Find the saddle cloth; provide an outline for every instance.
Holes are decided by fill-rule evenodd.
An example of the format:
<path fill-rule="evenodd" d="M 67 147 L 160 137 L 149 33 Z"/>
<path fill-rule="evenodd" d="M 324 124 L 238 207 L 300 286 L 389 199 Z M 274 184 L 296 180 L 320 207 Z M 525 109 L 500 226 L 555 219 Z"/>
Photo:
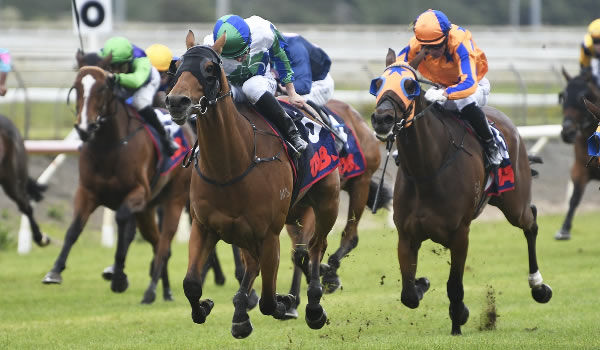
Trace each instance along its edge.
<path fill-rule="evenodd" d="M 500 165 L 495 172 L 490 172 L 487 177 L 486 184 L 484 188 L 485 193 L 489 196 L 492 195 L 497 196 L 504 192 L 514 189 L 514 172 L 510 160 L 507 146 L 503 135 L 494 125 L 490 124 L 490 127 L 496 143 L 497 144 L 503 159 Z"/>

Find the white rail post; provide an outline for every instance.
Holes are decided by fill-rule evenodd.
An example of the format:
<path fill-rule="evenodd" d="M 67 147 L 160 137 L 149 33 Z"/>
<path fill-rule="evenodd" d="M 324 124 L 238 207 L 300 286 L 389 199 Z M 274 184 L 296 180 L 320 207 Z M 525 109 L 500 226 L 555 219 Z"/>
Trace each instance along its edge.
<path fill-rule="evenodd" d="M 102 246 L 107 247 L 113 247 L 115 243 L 114 223 L 115 215 L 114 211 L 106 207 L 103 212 L 102 228 L 101 231 L 102 233 L 101 238 L 101 242 Z"/>
<path fill-rule="evenodd" d="M 188 242 L 190 235 L 190 231 L 189 214 L 184 210 L 181 214 L 176 234 L 176 238 L 177 242 Z"/>

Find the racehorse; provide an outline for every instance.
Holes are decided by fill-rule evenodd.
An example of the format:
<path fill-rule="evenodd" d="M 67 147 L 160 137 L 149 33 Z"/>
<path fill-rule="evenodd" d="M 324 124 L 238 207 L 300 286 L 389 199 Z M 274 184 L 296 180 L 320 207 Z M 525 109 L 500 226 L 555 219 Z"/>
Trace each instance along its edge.
<path fill-rule="evenodd" d="M 163 157 L 156 154 L 153 140 L 145 130 L 145 125 L 123 101 L 117 97 L 108 82 L 106 70 L 93 66 L 85 66 L 78 71 L 73 87 L 77 93 L 77 123 L 75 127 L 83 143 L 79 160 L 79 182 L 74 199 L 74 218 L 67 231 L 63 247 L 51 271 L 47 273 L 42 282 L 48 284 L 62 282 L 61 272 L 65 269 L 66 260 L 71 248 L 79 236 L 92 212 L 100 205 L 117 211 L 118 239 L 111 288 L 114 292 L 124 292 L 128 286 L 127 277 L 123 270 L 127 250 L 132 239 L 131 216 L 135 215 L 135 221 L 143 237 L 153 245 L 154 258 L 151 267 L 151 280 L 141 303 L 151 303 L 155 300 L 158 277 L 162 278 L 164 300 L 172 300 L 167 270 L 167 264 L 170 253 L 170 244 L 176 231 L 181 212 L 187 201 L 189 192 L 190 170 L 178 167 L 161 175 L 157 166 Z M 165 209 L 160 232 L 157 226 L 155 208 L 159 204 Z M 184 136 L 189 144 L 192 137 L 190 127 L 183 127 Z M 98 66 L 105 67 L 110 61 L 110 54 Z M 180 157 L 181 150 L 172 156 Z"/>
<path fill-rule="evenodd" d="M 468 236 L 471 221 L 479 215 L 487 201 L 501 210 L 512 225 L 523 229 L 527 241 L 529 260 L 529 282 L 533 298 L 540 303 L 548 302 L 552 296 L 551 288 L 543 283 L 536 257 L 536 239 L 538 228 L 536 221 L 537 209 L 531 202 L 531 172 L 525 145 L 510 119 L 498 110 L 488 107 L 483 108 L 487 116 L 505 136 L 514 173 L 514 190 L 502 192 L 491 198 L 486 195 L 484 188 L 486 177 L 481 144 L 459 119 L 432 104 L 427 106 L 420 88 L 416 72 L 409 66 L 396 61 L 395 51 L 389 49 L 386 59 L 386 76 L 374 80 L 372 87 L 376 90 L 377 102 L 371 121 L 376 134 L 388 137 L 395 134 L 399 166 L 394 189 L 394 220 L 398 233 L 397 253 L 402 277 L 401 302 L 409 308 L 416 308 L 430 284 L 426 277 L 415 278 L 419 248 L 424 240 L 429 239 L 451 250 L 450 274 L 447 284 L 447 294 L 450 301 L 449 311 L 452 324 L 451 334 L 459 335 L 470 314 L 464 303 L 463 277 L 468 245 Z"/>
<path fill-rule="evenodd" d="M 563 68 L 562 72 L 567 82 L 565 89 L 559 93 L 559 101 L 562 105 L 563 117 L 561 135 L 563 141 L 574 146 L 575 159 L 571 169 L 571 180 L 573 184 L 573 189 L 569 203 L 569 207 L 561 228 L 553 237 L 558 240 L 568 240 L 572 237 L 570 232 L 574 214 L 583 196 L 587 183 L 591 180 L 600 180 L 600 169 L 593 166 L 587 168 L 588 158 L 586 139 L 595 131 L 597 123 L 593 116 L 587 111 L 584 102 L 584 97 L 592 102 L 598 101 L 600 97 L 593 93 L 594 84 L 589 76 L 583 73 L 572 78 Z"/>
<path fill-rule="evenodd" d="M 285 223 L 291 223 L 299 218 L 288 214 L 290 207 L 312 207 L 315 212 L 315 232 L 309 244 L 310 264 L 310 279 L 305 319 L 310 328 L 321 329 L 328 318 L 320 302 L 323 291 L 319 278 L 320 262 L 327 246 L 327 236 L 337 217 L 339 201 L 339 176 L 336 169 L 326 175 L 297 197 L 295 204 L 291 201 L 294 177 L 292 165 L 286 157 L 286 147 L 281 138 L 274 133 L 268 123 L 249 105 L 235 105 L 220 57 L 226 36 L 221 36 L 212 47 L 194 45 L 194 35 L 190 30 L 186 38 L 187 50 L 178 69 L 176 83 L 165 101 L 174 122 L 182 125 L 190 114 L 197 114 L 197 151 L 193 158 L 195 171 L 192 177 L 190 194 L 192 225 L 189 244 L 189 264 L 182 286 L 192 309 L 192 318 L 195 323 L 204 323 L 214 304 L 210 299 L 200 300 L 202 293 L 201 270 L 219 239 L 240 247 L 246 268 L 241 285 L 233 300 L 235 308 L 231 331 L 235 338 L 246 338 L 253 330 L 247 311 L 248 294 L 259 271 L 262 275 L 262 288 L 259 306 L 262 313 L 278 319 L 284 318 L 286 307 L 292 303 L 292 297 L 275 294 L 279 257 L 279 234 Z"/>
<path fill-rule="evenodd" d="M 40 201 L 43 197 L 43 191 L 47 188 L 28 175 L 27 156 L 21 134 L 11 120 L 0 114 L 0 184 L 7 196 L 15 202 L 22 213 L 27 216 L 31 229 L 34 242 L 41 247 L 47 246 L 50 242 L 50 238 L 41 232 L 33 214 L 33 209 L 30 200 Z"/>

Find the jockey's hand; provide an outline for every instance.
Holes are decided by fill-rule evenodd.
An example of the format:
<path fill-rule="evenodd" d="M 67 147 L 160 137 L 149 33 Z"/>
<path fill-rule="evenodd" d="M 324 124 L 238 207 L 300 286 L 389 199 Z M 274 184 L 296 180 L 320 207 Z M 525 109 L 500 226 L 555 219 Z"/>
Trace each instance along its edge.
<path fill-rule="evenodd" d="M 289 103 L 297 107 L 302 108 L 305 104 L 305 102 L 303 98 L 299 95 L 297 93 L 294 88 L 293 83 L 288 83 L 285 85 L 286 89 Z"/>
<path fill-rule="evenodd" d="M 114 86 L 116 81 L 116 77 L 114 73 L 110 72 L 108 72 L 106 78 L 107 84 L 110 86 Z"/>
<path fill-rule="evenodd" d="M 444 103 L 447 99 L 447 95 L 444 89 L 433 87 L 429 89 L 428 89 L 424 96 L 426 100 L 433 103 L 434 102 Z"/>

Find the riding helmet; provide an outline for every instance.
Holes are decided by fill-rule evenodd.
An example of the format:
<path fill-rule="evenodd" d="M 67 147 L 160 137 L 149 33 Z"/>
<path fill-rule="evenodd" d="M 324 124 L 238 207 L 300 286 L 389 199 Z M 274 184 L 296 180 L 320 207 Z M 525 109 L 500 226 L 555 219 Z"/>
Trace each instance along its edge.
<path fill-rule="evenodd" d="M 162 44 L 153 44 L 146 49 L 145 52 L 151 63 L 157 70 L 163 72 L 168 70 L 172 60 L 173 60 L 173 54 L 171 50 L 166 46 Z"/>
<path fill-rule="evenodd" d="M 124 63 L 132 61 L 133 57 L 133 47 L 131 43 L 126 38 L 117 36 L 111 38 L 106 41 L 104 46 L 101 50 L 101 56 L 105 57 L 112 53 L 111 64 L 117 64 Z"/>
<path fill-rule="evenodd" d="M 220 37 L 226 32 L 226 40 L 221 55 L 225 58 L 236 58 L 245 54 L 248 52 L 251 42 L 251 35 L 249 26 L 244 19 L 236 15 L 225 15 L 218 19 L 213 30 L 213 38 L 215 42 Z"/>
<path fill-rule="evenodd" d="M 418 16 L 415 21 L 413 29 L 417 40 L 424 45 L 436 45 L 443 42 L 451 28 L 451 23 L 446 15 L 441 11 L 429 9 Z"/>

